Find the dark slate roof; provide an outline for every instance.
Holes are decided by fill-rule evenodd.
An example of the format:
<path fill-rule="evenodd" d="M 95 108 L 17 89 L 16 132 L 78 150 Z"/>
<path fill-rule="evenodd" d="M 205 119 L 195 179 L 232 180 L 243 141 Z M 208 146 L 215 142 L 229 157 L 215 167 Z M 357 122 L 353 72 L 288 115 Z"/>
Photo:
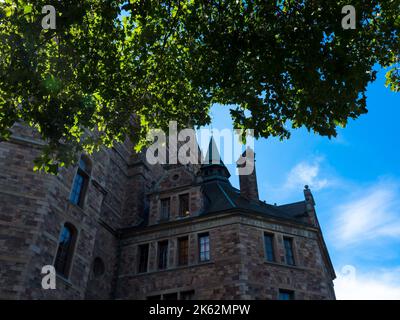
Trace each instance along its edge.
<path fill-rule="evenodd" d="M 301 201 L 299 202 L 288 204 L 278 206 L 278 208 L 286 212 L 293 217 L 298 217 L 305 216 L 307 213 L 306 203 L 305 201 Z"/>
<path fill-rule="evenodd" d="M 202 187 L 203 192 L 207 200 L 206 203 L 205 208 L 202 214 L 207 214 L 235 209 L 257 213 L 272 217 L 284 219 L 295 220 L 298 222 L 304 222 L 304 215 L 306 206 L 305 201 L 281 206 L 267 204 L 261 201 L 257 201 L 249 200 L 241 196 L 239 190 L 235 188 L 228 182 L 217 180 L 204 183 Z"/>

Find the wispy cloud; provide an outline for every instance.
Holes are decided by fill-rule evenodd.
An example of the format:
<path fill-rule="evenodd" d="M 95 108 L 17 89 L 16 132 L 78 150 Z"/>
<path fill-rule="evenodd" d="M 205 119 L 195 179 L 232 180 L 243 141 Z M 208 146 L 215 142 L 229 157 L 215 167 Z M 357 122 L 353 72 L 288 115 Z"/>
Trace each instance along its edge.
<path fill-rule="evenodd" d="M 297 201 L 303 197 L 302 191 L 305 185 L 309 186 L 313 192 L 316 192 L 337 186 L 340 181 L 338 178 L 332 171 L 334 171 L 325 160 L 325 158 L 321 156 L 310 156 L 310 158 L 297 163 L 289 170 L 287 174 L 282 176 L 283 179 L 275 186 L 259 181 L 262 187 L 266 188 L 266 193 L 269 198 L 267 201 L 285 203 Z"/>
<path fill-rule="evenodd" d="M 335 291 L 337 299 L 342 300 L 400 300 L 400 267 L 389 269 L 379 269 L 363 273 L 359 272 L 353 266 L 346 266 L 339 272 L 337 272 L 338 277 L 335 281 Z"/>
<path fill-rule="evenodd" d="M 323 189 L 329 185 L 329 181 L 327 178 L 321 177 L 321 165 L 323 158 L 319 157 L 309 161 L 304 161 L 299 163 L 291 169 L 287 177 L 286 181 L 284 185 L 284 189 L 290 190 L 294 189 L 298 189 L 304 187 L 304 185 L 309 185 L 313 190 L 317 191 Z"/>
<path fill-rule="evenodd" d="M 356 245 L 363 242 L 368 239 L 400 237 L 400 198 L 399 185 L 390 181 L 382 181 L 371 187 L 351 195 L 349 200 L 333 209 L 334 222 L 332 232 L 336 245 Z"/>

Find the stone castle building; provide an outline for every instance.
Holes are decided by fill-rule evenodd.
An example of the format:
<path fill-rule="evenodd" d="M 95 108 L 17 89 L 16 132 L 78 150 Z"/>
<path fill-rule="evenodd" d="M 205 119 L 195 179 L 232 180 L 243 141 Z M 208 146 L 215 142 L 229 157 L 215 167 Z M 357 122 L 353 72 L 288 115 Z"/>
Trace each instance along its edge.
<path fill-rule="evenodd" d="M 333 284 L 335 275 L 316 215 L 314 199 L 308 187 L 304 190 L 305 200 L 281 206 L 267 204 L 259 200 L 255 172 L 248 176 L 240 176 L 240 191 L 229 183 L 229 172 L 223 163 L 185 166 L 181 165 L 149 166 L 142 154 L 135 154 L 129 141 L 101 151 L 91 156 L 82 155 L 78 165 L 60 170 L 57 176 L 33 172 L 33 161 L 39 154 L 44 143 L 25 126 L 15 125 L 11 140 L 0 142 L 0 299 L 259 299 L 335 299 Z M 54 265 L 57 272 L 55 289 L 42 289 L 42 267 L 46 265 Z"/>

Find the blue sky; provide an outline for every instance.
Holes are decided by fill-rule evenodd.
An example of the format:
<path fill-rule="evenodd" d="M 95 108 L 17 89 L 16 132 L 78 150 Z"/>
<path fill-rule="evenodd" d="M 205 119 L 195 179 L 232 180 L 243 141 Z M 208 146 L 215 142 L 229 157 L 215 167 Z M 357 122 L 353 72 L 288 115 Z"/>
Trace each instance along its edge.
<path fill-rule="evenodd" d="M 370 85 L 367 92 L 369 113 L 356 120 L 351 120 L 346 128 L 340 129 L 338 137 L 332 140 L 309 133 L 304 129 L 293 131 L 291 139 L 282 142 L 277 139 L 263 139 L 255 141 L 256 165 L 260 198 L 268 202 L 281 204 L 296 201 L 303 200 L 303 186 L 309 184 L 317 204 L 317 212 L 324 235 L 338 278 L 335 282 L 337 299 L 400 299 L 400 145 L 399 141 L 400 103 L 400 94 L 395 94 L 384 86 L 385 72 L 380 70 L 376 81 Z M 232 128 L 228 107 L 217 105 L 212 108 L 213 128 L 219 129 Z M 238 187 L 238 180 L 233 165 L 227 165 L 232 175 L 231 182 Z"/>

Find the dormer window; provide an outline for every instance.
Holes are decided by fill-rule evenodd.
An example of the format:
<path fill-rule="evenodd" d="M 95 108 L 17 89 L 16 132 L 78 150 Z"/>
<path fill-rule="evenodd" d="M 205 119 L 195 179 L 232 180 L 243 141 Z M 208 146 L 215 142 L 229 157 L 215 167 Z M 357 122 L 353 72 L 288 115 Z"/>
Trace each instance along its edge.
<path fill-rule="evenodd" d="M 183 194 L 179 196 L 179 216 L 181 217 L 185 217 L 190 215 L 189 204 L 189 194 Z"/>
<path fill-rule="evenodd" d="M 168 220 L 170 216 L 170 198 L 164 198 L 166 199 L 161 199 L 161 212 L 160 219 L 163 220 Z"/>

